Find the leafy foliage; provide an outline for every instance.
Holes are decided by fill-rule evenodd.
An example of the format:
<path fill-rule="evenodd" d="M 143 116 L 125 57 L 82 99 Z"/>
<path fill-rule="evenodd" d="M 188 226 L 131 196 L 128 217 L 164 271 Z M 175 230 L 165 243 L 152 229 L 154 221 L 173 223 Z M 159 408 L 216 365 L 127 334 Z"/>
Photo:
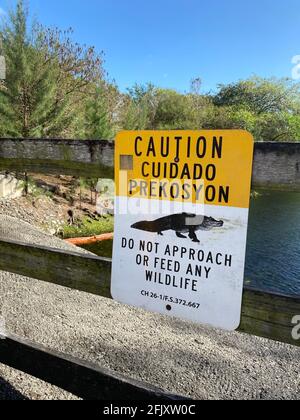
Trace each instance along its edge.
<path fill-rule="evenodd" d="M 76 106 L 89 91 L 90 84 L 101 77 L 102 71 L 102 58 L 96 55 L 93 48 L 86 48 L 73 43 L 69 37 L 71 31 L 61 31 L 57 29 L 45 29 L 36 23 L 28 28 L 28 15 L 22 0 L 17 3 L 16 11 L 11 12 L 9 21 L 4 24 L 0 33 L 3 49 L 7 64 L 7 78 L 0 90 L 0 111 L 1 115 L 0 132 L 2 136 L 25 137 L 53 137 L 63 135 L 67 127 L 70 127 L 76 115 Z"/>
<path fill-rule="evenodd" d="M 255 77 L 248 80 L 235 83 L 227 86 L 221 85 L 216 95 L 206 94 L 201 94 L 201 78 L 193 79 L 191 86 L 191 92 L 187 94 L 181 94 L 173 90 L 156 88 L 152 85 L 136 86 L 130 90 L 127 99 L 127 113 L 123 122 L 124 128 L 134 129 L 242 129 L 250 131 L 258 141 L 296 141 L 300 139 L 300 105 L 299 85 L 288 80 L 266 79 Z"/>
<path fill-rule="evenodd" d="M 35 22 L 30 26 L 28 22 L 28 13 L 23 1 L 19 0 L 16 9 L 10 12 L 9 17 L 0 30 L 0 53 L 5 56 L 7 65 L 7 78 L 4 83 L 0 83 L 0 136 L 23 137 L 56 137 L 90 139 L 113 139 L 117 131 L 124 129 L 244 129 L 250 131 L 257 141 L 300 141 L 300 97 L 299 84 L 287 79 L 266 79 L 255 77 L 227 85 L 220 85 L 216 93 L 202 94 L 202 79 L 198 77 L 192 80 L 190 92 L 181 93 L 171 89 L 161 89 L 150 83 L 143 85 L 135 85 L 125 94 L 120 92 L 114 82 L 109 81 L 103 67 L 103 53 L 97 54 L 93 47 L 82 46 L 72 41 L 72 30 L 48 29 Z"/>
<path fill-rule="evenodd" d="M 91 94 L 86 101 L 83 116 L 84 117 L 82 123 L 83 137 L 93 140 L 100 139 L 112 139 L 114 135 L 113 128 L 111 123 L 109 119 L 109 113 L 108 108 L 107 99 L 105 95 L 105 91 L 103 87 L 97 87 Z"/>

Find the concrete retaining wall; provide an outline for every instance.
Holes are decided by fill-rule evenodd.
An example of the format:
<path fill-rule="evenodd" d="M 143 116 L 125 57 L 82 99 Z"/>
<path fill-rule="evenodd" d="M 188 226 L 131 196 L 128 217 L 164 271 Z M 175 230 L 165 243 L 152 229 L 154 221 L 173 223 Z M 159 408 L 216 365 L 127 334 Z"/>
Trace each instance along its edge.
<path fill-rule="evenodd" d="M 300 191 L 300 143 L 256 143 L 255 148 L 254 163 L 252 183 L 253 183 L 253 187 L 259 187 L 277 189 Z"/>

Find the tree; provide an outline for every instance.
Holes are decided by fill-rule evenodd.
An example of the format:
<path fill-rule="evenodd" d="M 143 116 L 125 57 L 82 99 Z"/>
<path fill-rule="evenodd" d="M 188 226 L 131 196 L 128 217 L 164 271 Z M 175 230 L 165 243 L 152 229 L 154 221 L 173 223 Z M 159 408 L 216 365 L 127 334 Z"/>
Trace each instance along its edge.
<path fill-rule="evenodd" d="M 219 85 L 219 91 L 214 98 L 215 105 L 220 106 L 234 106 L 251 111 L 258 115 L 268 113 L 276 113 L 293 111 L 295 107 L 299 107 L 299 84 L 296 84 L 289 79 L 284 79 L 278 80 L 274 78 L 272 79 L 265 79 L 257 77 L 254 77 L 250 79 L 227 85 Z"/>
<path fill-rule="evenodd" d="M 257 141 L 294 141 L 300 135 L 298 121 L 300 104 L 299 85 L 288 79 L 265 79 L 254 77 L 248 80 L 238 82 L 227 86 L 221 85 L 219 91 L 212 100 L 218 109 L 228 108 L 228 116 L 229 128 L 242 128 L 251 132 Z"/>
<path fill-rule="evenodd" d="M 150 84 L 142 85 L 135 84 L 132 89 L 128 89 L 128 95 L 124 97 L 123 105 L 122 128 L 130 130 L 136 130 L 149 129 L 153 128 L 153 125 L 156 112 L 157 104 L 157 88 L 153 85 L 149 83 Z"/>
<path fill-rule="evenodd" d="M 83 130 L 84 137 L 92 140 L 103 139 L 112 139 L 114 134 L 112 123 L 109 119 L 109 114 L 107 100 L 105 93 L 104 87 L 99 86 L 95 88 L 95 90 L 92 94 L 86 101 L 84 113 Z"/>
<path fill-rule="evenodd" d="M 200 96 L 201 89 L 202 85 L 202 79 L 199 77 L 195 78 L 194 77 L 191 81 L 191 88 L 190 90 L 192 95 L 196 96 Z"/>
<path fill-rule="evenodd" d="M 192 109 L 190 100 L 189 100 L 188 96 L 179 93 L 173 90 L 167 89 L 160 89 L 157 94 L 157 105 L 153 123 L 153 128 L 158 129 L 186 129 L 190 127 L 192 123 L 191 118 Z"/>
<path fill-rule="evenodd" d="M 294 141 L 299 141 L 300 137 L 300 115 L 298 112 L 297 114 L 291 115 L 292 114 L 287 114 L 286 117 L 288 122 L 289 130 L 289 135 L 281 138 L 281 141 L 291 140 Z"/>
<path fill-rule="evenodd" d="M 76 106 L 81 103 L 83 97 L 88 94 L 91 84 L 102 78 L 102 56 L 97 56 L 93 48 L 82 47 L 70 40 L 71 30 L 61 31 L 57 29 L 46 29 L 36 23 L 31 26 L 28 25 L 28 12 L 22 0 L 18 0 L 16 11 L 9 12 L 9 21 L 2 26 L 0 33 L 3 49 L 7 64 L 7 78 L 0 90 L 0 111 L 1 115 L 0 132 L 2 136 L 38 137 L 63 136 L 67 134 L 77 114 Z"/>

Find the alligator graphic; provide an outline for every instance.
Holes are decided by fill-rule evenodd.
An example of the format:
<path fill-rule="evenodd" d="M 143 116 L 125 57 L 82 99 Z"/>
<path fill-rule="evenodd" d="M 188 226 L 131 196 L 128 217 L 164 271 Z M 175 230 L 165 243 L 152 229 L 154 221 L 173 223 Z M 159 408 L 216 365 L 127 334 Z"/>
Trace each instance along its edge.
<path fill-rule="evenodd" d="M 193 242 L 198 243 L 200 242 L 197 237 L 196 232 L 200 230 L 211 230 L 214 228 L 218 228 L 224 225 L 224 221 L 218 221 L 211 217 L 196 215 L 197 214 L 182 213 L 168 216 L 152 221 L 143 221 L 135 223 L 131 227 L 134 229 L 150 232 L 157 233 L 162 236 L 163 232 L 171 230 L 176 232 L 177 237 L 185 239 L 188 238 L 183 234 L 188 234 L 189 237 Z"/>

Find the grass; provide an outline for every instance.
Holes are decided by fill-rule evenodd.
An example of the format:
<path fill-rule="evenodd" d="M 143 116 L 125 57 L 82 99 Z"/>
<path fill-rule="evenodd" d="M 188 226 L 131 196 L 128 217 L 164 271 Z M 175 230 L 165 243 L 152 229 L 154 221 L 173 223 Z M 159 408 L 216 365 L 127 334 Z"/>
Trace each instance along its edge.
<path fill-rule="evenodd" d="M 28 177 L 28 181 L 23 180 L 19 183 L 24 192 L 25 191 L 27 187 L 28 191 L 28 192 L 27 196 L 36 199 L 42 197 L 47 197 L 51 199 L 52 199 L 54 194 L 50 191 L 46 189 L 37 186 L 37 185 L 34 180 L 30 177 Z"/>
<path fill-rule="evenodd" d="M 87 237 L 104 234 L 105 233 L 110 233 L 114 231 L 114 219 L 111 215 L 106 217 L 103 217 L 100 221 L 96 221 L 89 218 L 88 217 L 84 218 L 79 226 L 71 226 L 67 225 L 63 226 L 63 239 L 81 237 Z"/>
<path fill-rule="evenodd" d="M 108 240 L 106 241 L 100 242 L 95 244 L 87 245 L 83 246 L 84 249 L 93 253 L 99 256 L 108 258 L 112 258 L 112 254 L 113 242 L 112 240 Z"/>

